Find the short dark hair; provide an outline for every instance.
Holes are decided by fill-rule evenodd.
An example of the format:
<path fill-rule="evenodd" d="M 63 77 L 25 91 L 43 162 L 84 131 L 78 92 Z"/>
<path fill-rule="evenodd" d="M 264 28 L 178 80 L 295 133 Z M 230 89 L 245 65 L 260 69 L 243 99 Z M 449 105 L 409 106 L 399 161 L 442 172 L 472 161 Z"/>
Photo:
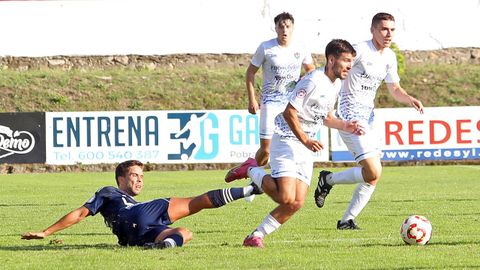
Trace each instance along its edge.
<path fill-rule="evenodd" d="M 351 53 L 354 57 L 356 56 L 356 52 L 352 45 L 347 41 L 342 39 L 334 39 L 328 43 L 325 50 L 325 56 L 328 62 L 328 56 L 332 55 L 336 58 L 337 58 L 343 53 Z"/>
<path fill-rule="evenodd" d="M 137 160 L 127 160 L 117 165 L 115 172 L 115 178 L 118 186 L 119 184 L 119 177 L 124 176 L 130 167 L 134 166 L 138 166 L 142 168 L 142 170 L 144 166 L 143 163 Z"/>
<path fill-rule="evenodd" d="M 388 13 L 383 12 L 379 12 L 372 18 L 372 22 L 371 26 L 373 27 L 374 26 L 381 21 L 386 20 L 393 21 L 394 23 L 395 19 L 394 16 Z"/>
<path fill-rule="evenodd" d="M 289 13 L 287 12 L 283 12 L 279 14 L 274 18 L 274 22 L 276 26 L 280 21 L 290 20 L 294 25 L 294 20 L 293 16 Z"/>

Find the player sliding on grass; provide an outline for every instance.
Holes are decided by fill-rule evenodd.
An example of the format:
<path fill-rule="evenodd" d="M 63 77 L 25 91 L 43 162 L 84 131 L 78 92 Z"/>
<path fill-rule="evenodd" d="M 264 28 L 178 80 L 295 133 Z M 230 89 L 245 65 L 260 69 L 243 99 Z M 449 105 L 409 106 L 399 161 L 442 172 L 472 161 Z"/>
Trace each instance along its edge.
<path fill-rule="evenodd" d="M 232 188 L 212 190 L 199 196 L 188 198 L 165 198 L 139 203 L 132 198 L 139 194 L 143 187 L 143 164 L 135 159 L 121 163 L 116 167 L 115 176 L 118 188 L 108 186 L 100 189 L 82 206 L 67 214 L 51 226 L 40 232 L 28 232 L 22 235 L 22 239 L 42 239 L 58 231 L 69 227 L 81 221 L 86 217 L 95 215 L 99 212 L 104 218 L 106 224 L 118 238 L 118 243 L 123 246 L 144 246 L 148 248 L 164 248 L 181 246 L 192 239 L 192 232 L 182 227 L 172 228 L 168 226 L 177 220 L 196 213 L 204 209 L 221 207 L 235 200 L 248 196 L 261 193 L 255 184 L 240 188 Z"/>
<path fill-rule="evenodd" d="M 340 129 L 350 133 L 363 134 L 362 127 L 354 121 L 344 121 L 334 117 L 333 110 L 342 79 L 346 78 L 350 69 L 356 52 L 352 46 L 346 40 L 332 40 L 326 47 L 325 53 L 327 62 L 324 70 L 318 69 L 309 73 L 298 82 L 283 113 L 279 113 L 275 119 L 276 128 L 272 138 L 271 151 L 271 174 L 266 174 L 262 168 L 257 166 L 255 159 L 250 158 L 238 167 L 229 171 L 225 178 L 226 182 L 248 177 L 277 203 L 277 207 L 267 215 L 263 221 L 243 242 L 243 246 L 263 247 L 263 238 L 277 229 L 294 215 L 303 205 L 313 171 L 313 153 L 323 149 L 323 144 L 314 138 L 322 124 L 332 128 Z"/>

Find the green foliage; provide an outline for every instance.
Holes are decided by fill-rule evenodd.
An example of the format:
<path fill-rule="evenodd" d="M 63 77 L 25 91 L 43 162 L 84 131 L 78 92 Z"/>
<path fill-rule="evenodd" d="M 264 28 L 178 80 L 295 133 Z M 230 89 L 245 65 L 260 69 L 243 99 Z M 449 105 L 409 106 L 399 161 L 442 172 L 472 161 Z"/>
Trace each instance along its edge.
<path fill-rule="evenodd" d="M 132 100 L 130 105 L 128 107 L 129 109 L 134 110 L 140 110 L 142 107 L 142 101 L 140 100 Z"/>
<path fill-rule="evenodd" d="M 312 200 L 314 188 L 310 189 L 304 207 L 277 231 L 266 237 L 264 250 L 241 247 L 242 239 L 254 229 L 275 205 L 267 195 L 258 196 L 251 204 L 240 200 L 221 208 L 204 210 L 197 214 L 178 221 L 172 225 L 189 228 L 194 234 L 193 240 L 181 248 L 166 250 L 144 250 L 140 248 L 121 248 L 116 243 L 116 239 L 105 225 L 100 215 L 88 218 L 76 225 L 42 240 L 20 240 L 20 234 L 27 231 L 42 230 L 71 210 L 83 204 L 99 187 L 115 183 L 113 172 L 103 173 L 85 173 L 18 174 L 0 175 L 0 217 L 2 221 L 0 228 L 0 261 L 3 269 L 116 269 L 120 266 L 126 269 L 403 269 L 465 269 L 477 267 L 480 247 L 480 235 L 478 231 L 478 213 L 480 181 L 478 181 L 479 166 L 405 166 L 401 167 L 386 167 L 372 199 L 357 220 L 363 231 L 339 231 L 335 229 L 336 220 L 340 218 L 351 197 L 353 185 L 339 185 L 332 190 L 323 209 L 317 209 Z M 145 188 L 138 200 L 145 201 L 161 197 L 198 195 L 212 189 L 232 187 L 223 182 L 225 171 L 163 171 L 150 171 L 145 173 Z M 399 234 L 400 223 L 410 214 L 421 214 L 427 216 L 433 224 L 433 236 L 428 246 L 410 246 L 403 244 Z M 235 186 L 241 186 L 246 182 L 236 182 Z"/>
<path fill-rule="evenodd" d="M 480 66 L 476 65 L 471 65 L 463 64 L 461 65 L 412 65 L 407 68 L 401 82 L 402 87 L 410 94 L 421 100 L 425 106 L 429 107 L 444 106 L 478 106 L 480 103 Z M 384 83 L 377 93 L 376 107 L 399 107 L 404 105 L 395 101 L 386 88 Z"/>
<path fill-rule="evenodd" d="M 7 69 L 0 72 L 0 89 L 2 96 L 0 107 L 0 112 L 57 111 L 113 111 L 136 110 L 193 110 L 216 109 L 247 109 L 247 96 L 245 86 L 245 68 L 226 67 L 214 69 L 205 67 L 191 67 L 174 69 L 136 70 L 114 68 L 107 70 L 89 70 L 85 71 L 75 70 L 66 71 L 60 70 L 30 70 L 21 72 Z M 480 65 L 434 65 L 414 64 L 405 69 L 401 84 L 409 93 L 422 100 L 426 106 L 468 106 L 480 104 Z M 395 102 L 383 85 L 382 90 L 378 92 L 377 106 L 384 107 L 402 106 Z M 259 97 L 261 86 L 261 70 L 255 80 L 255 88 Z M 403 58 L 399 56 L 399 65 Z"/>
<path fill-rule="evenodd" d="M 55 93 L 51 95 L 49 99 L 50 101 L 51 102 L 57 105 L 64 105 L 68 102 L 68 98 L 65 97 L 57 93 Z"/>
<path fill-rule="evenodd" d="M 398 73 L 401 78 L 405 73 L 406 66 L 405 57 L 401 51 L 396 43 L 392 43 L 390 47 L 395 53 L 397 58 L 397 63 Z"/>

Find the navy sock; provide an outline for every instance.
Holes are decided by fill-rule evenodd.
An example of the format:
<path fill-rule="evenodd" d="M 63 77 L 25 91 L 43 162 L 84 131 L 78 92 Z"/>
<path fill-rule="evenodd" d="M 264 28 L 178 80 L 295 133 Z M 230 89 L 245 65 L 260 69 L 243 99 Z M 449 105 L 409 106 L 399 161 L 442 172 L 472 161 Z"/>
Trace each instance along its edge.
<path fill-rule="evenodd" d="M 228 188 L 224 189 L 220 189 L 214 190 L 207 192 L 207 194 L 210 200 L 215 207 L 220 207 L 233 201 L 245 197 L 244 195 L 243 188 Z"/>

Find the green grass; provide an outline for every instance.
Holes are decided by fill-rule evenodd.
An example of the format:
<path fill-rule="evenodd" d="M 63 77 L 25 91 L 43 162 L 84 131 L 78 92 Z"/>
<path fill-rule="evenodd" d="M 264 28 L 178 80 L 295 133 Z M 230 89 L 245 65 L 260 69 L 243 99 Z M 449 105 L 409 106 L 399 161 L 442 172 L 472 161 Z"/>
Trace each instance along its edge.
<path fill-rule="evenodd" d="M 241 200 L 219 209 L 207 210 L 179 221 L 173 225 L 187 227 L 194 232 L 194 239 L 182 248 L 166 250 L 144 250 L 140 248 L 122 248 L 116 244 L 116 237 L 106 228 L 100 215 L 88 218 L 79 224 L 42 240 L 20 240 L 20 234 L 27 231 L 43 229 L 71 210 L 81 205 L 101 186 L 114 184 L 113 173 L 68 173 L 0 175 L 0 264 L 2 269 L 279 269 L 455 269 L 480 268 L 478 257 L 480 250 L 480 195 L 480 166 L 457 166 L 425 166 L 385 167 L 383 176 L 371 201 L 357 220 L 364 229 L 360 231 L 336 231 L 335 225 L 349 201 L 354 186 L 336 186 L 332 191 L 323 209 L 317 209 L 312 200 L 313 188 L 309 192 L 304 208 L 278 230 L 265 239 L 266 248 L 262 250 L 241 247 L 242 239 L 254 229 L 275 204 L 266 196 L 257 197 L 253 203 L 247 203 Z M 225 171 L 208 171 L 146 172 L 144 193 L 137 199 L 143 201 L 159 197 L 196 195 L 211 189 L 243 185 L 245 181 L 226 184 L 222 181 Z M 399 227 L 404 218 L 411 214 L 421 214 L 427 216 L 433 224 L 433 236 L 428 246 L 410 246 L 403 244 L 399 234 Z M 56 243 L 50 240 L 62 240 L 64 243 Z"/>
<path fill-rule="evenodd" d="M 194 66 L 171 69 L 166 67 L 153 70 L 143 69 L 135 70 L 118 67 L 106 69 L 79 70 L 75 69 L 68 71 L 58 69 L 17 71 L 9 69 L 0 71 L 0 90 L 3 94 L 0 100 L 0 112 L 65 111 L 113 111 L 136 110 L 180 110 L 231 109 L 247 109 L 247 99 L 245 85 L 245 67 L 231 67 L 213 68 Z M 446 65 L 416 64 L 407 67 L 401 79 L 402 86 L 411 94 L 421 99 L 426 107 L 443 106 L 477 106 L 480 102 L 480 66 L 464 64 L 458 65 Z M 392 107 L 401 105 L 394 101 L 383 84 L 376 101 L 378 107 Z M 258 92 L 261 87 L 261 71 L 257 74 L 256 87 Z"/>
<path fill-rule="evenodd" d="M 246 108 L 247 101 L 244 88 L 243 69 L 212 70 L 205 68 L 197 68 L 149 70 L 134 70 L 118 68 L 113 68 L 108 70 L 90 70 L 86 71 L 76 70 L 66 71 L 53 69 L 49 70 L 31 70 L 22 72 L 11 70 L 3 70 L 0 74 L 0 90 L 3 94 L 0 104 L 0 112 L 64 111 L 164 110 L 185 109 L 229 109 Z M 239 99 L 243 104 L 239 107 Z"/>
<path fill-rule="evenodd" d="M 426 64 L 424 65 L 413 65 L 406 68 L 405 73 L 401 77 L 401 86 L 408 92 L 421 100 L 425 106 L 431 107 L 440 106 L 478 106 L 480 103 L 480 66 L 463 64 L 459 65 L 440 65 Z M 395 102 L 386 89 L 385 85 L 382 85 L 382 90 L 378 92 L 377 103 L 378 107 L 389 107 L 400 106 L 400 104 Z"/>

